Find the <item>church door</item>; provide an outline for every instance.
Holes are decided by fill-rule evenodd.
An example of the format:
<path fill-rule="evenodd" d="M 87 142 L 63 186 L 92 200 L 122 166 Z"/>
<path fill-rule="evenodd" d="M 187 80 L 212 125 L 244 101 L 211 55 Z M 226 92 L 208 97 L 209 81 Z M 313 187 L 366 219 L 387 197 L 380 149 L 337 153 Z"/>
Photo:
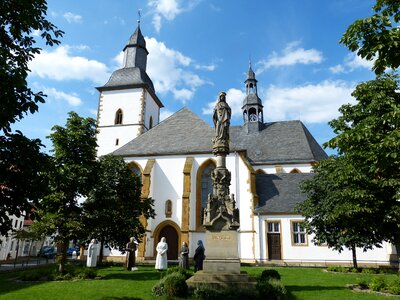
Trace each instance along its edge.
<path fill-rule="evenodd" d="M 280 227 L 280 223 L 278 222 L 268 222 L 267 242 L 268 246 L 268 259 L 271 260 L 280 260 L 281 258 L 281 248 Z"/>
<path fill-rule="evenodd" d="M 168 245 L 168 253 L 167 251 L 168 260 L 177 260 L 178 258 L 178 246 L 179 248 L 178 242 L 179 244 L 178 234 L 174 227 L 168 225 L 161 229 L 161 230 L 158 237 L 158 241 L 160 241 L 162 237 L 165 237 Z"/>

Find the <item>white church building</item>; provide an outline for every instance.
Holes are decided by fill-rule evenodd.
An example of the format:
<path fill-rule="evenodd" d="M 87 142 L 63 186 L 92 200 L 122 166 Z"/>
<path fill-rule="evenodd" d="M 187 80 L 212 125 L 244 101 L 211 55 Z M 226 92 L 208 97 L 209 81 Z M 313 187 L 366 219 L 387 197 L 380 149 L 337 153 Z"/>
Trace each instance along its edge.
<path fill-rule="evenodd" d="M 160 123 L 160 110 L 163 106 L 146 71 L 148 51 L 139 24 L 124 49 L 124 64 L 122 68 L 114 71 L 106 84 L 97 88 L 100 93 L 97 118 L 98 130 L 98 156 L 109 154 L 123 157 L 142 178 L 142 197 L 152 197 L 155 201 L 156 219 L 143 220 L 147 230 L 137 252 L 138 260 L 150 260 L 155 258 L 155 248 L 161 237 L 166 237 L 169 246 L 168 260 L 177 260 L 180 246 L 184 241 L 188 242 L 192 258 L 198 240 L 205 240 L 205 230 L 202 224 L 203 210 L 212 187 L 210 174 L 217 164 L 212 151 L 213 128 L 186 106 Z M 230 127 L 230 153 L 226 158 L 226 165 L 231 173 L 230 191 L 234 196 L 240 213 L 239 242 L 239 254 L 242 262 L 315 265 L 334 264 L 349 264 L 353 261 L 351 251 L 346 249 L 341 254 L 323 245 L 316 245 L 312 242 L 313 236 L 307 234 L 303 226 L 304 217 L 295 212 L 295 206 L 306 198 L 299 188 L 299 183 L 311 177 L 312 165 L 326 158 L 326 154 L 300 120 L 264 123 L 263 104 L 257 93 L 257 81 L 250 65 L 245 81 L 246 96 L 243 100 L 243 125 Z M 387 265 L 393 257 L 392 245 L 384 243 L 382 247 L 367 252 L 357 249 L 358 264 Z M 121 253 L 113 251 L 104 254 L 118 257 Z"/>

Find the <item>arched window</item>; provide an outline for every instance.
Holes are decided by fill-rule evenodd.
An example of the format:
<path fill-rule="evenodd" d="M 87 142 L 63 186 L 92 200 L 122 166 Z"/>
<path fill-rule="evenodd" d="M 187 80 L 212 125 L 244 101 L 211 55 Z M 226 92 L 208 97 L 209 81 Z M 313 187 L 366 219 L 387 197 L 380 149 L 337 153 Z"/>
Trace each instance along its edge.
<path fill-rule="evenodd" d="M 252 108 L 249 109 L 249 121 L 252 122 L 256 122 L 258 121 L 258 117 L 256 109 L 252 107 Z"/>
<path fill-rule="evenodd" d="M 202 226 L 203 220 L 204 210 L 207 204 L 208 195 L 212 193 L 213 187 L 213 183 L 211 177 L 211 172 L 217 167 L 212 159 L 209 159 L 200 166 L 197 173 L 197 195 L 196 204 L 196 223 L 198 228 Z"/>
<path fill-rule="evenodd" d="M 121 109 L 118 109 L 115 115 L 115 125 L 122 124 L 123 120 L 123 113 Z"/>
<path fill-rule="evenodd" d="M 153 126 L 153 120 L 152 116 L 150 116 L 149 123 L 149 128 L 150 130 Z"/>
<path fill-rule="evenodd" d="M 142 178 L 142 173 L 141 169 L 139 165 L 132 161 L 128 163 L 128 167 L 132 170 L 132 172 L 138 176 L 141 182 Z"/>

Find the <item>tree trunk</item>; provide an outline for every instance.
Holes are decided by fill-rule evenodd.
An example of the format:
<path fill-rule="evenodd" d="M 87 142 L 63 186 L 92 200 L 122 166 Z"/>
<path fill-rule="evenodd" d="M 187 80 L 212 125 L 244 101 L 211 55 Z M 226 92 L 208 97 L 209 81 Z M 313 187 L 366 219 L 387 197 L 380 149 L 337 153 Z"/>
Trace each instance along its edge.
<path fill-rule="evenodd" d="M 104 240 L 105 240 L 104 236 L 101 236 L 100 243 L 99 259 L 100 264 L 103 261 L 104 251 L 103 252 L 104 246 Z"/>
<path fill-rule="evenodd" d="M 61 248 L 58 255 L 59 257 L 59 273 L 62 274 L 65 272 L 65 266 L 67 258 L 66 254 L 66 250 L 68 242 L 67 242 L 64 241 L 59 243 L 60 248 Z"/>
<path fill-rule="evenodd" d="M 353 266 L 353 267 L 357 269 L 358 267 L 357 261 L 356 250 L 356 246 L 353 244 L 351 247 L 352 252 Z"/>
<path fill-rule="evenodd" d="M 397 259 L 397 260 L 398 273 L 400 273 L 400 240 L 395 240 L 395 243 L 394 243 L 396 251 Z"/>

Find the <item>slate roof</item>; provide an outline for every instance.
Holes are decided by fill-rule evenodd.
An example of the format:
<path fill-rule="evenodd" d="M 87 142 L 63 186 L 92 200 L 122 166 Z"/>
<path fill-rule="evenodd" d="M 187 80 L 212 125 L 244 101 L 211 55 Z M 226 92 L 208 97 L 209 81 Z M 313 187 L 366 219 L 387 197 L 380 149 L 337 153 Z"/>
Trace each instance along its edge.
<path fill-rule="evenodd" d="M 152 81 L 145 71 L 137 67 L 124 67 L 113 72 L 108 81 L 104 86 L 96 88 L 99 90 L 107 90 L 111 88 L 136 87 L 146 87 L 154 93 L 154 86 Z"/>
<path fill-rule="evenodd" d="M 134 33 L 133 33 L 129 39 L 127 44 L 123 50 L 125 50 L 126 47 L 131 46 L 137 46 L 146 49 L 146 42 L 141 32 L 139 24 L 138 26 Z"/>
<path fill-rule="evenodd" d="M 256 176 L 256 190 L 259 197 L 259 206 L 253 211 L 256 213 L 295 213 L 295 206 L 299 203 L 303 202 L 306 198 L 305 194 L 301 192 L 299 185 L 302 181 L 310 179 L 315 174 L 311 173 L 289 173 L 285 174 L 261 174 Z"/>
<path fill-rule="evenodd" d="M 266 123 L 260 132 L 252 133 L 247 133 L 243 126 L 232 126 L 230 129 L 230 136 L 231 140 L 230 147 L 231 152 L 245 150 L 249 161 L 253 164 L 302 163 L 300 162 L 308 163 L 321 160 L 327 158 L 326 154 L 300 121 L 287 121 L 283 122 Z M 174 155 L 184 155 L 200 153 L 212 153 L 212 140 L 214 137 L 214 129 L 189 109 L 185 107 L 180 110 L 148 131 L 134 139 L 125 145 L 113 152 L 114 155 L 121 156 L 137 156 Z"/>

